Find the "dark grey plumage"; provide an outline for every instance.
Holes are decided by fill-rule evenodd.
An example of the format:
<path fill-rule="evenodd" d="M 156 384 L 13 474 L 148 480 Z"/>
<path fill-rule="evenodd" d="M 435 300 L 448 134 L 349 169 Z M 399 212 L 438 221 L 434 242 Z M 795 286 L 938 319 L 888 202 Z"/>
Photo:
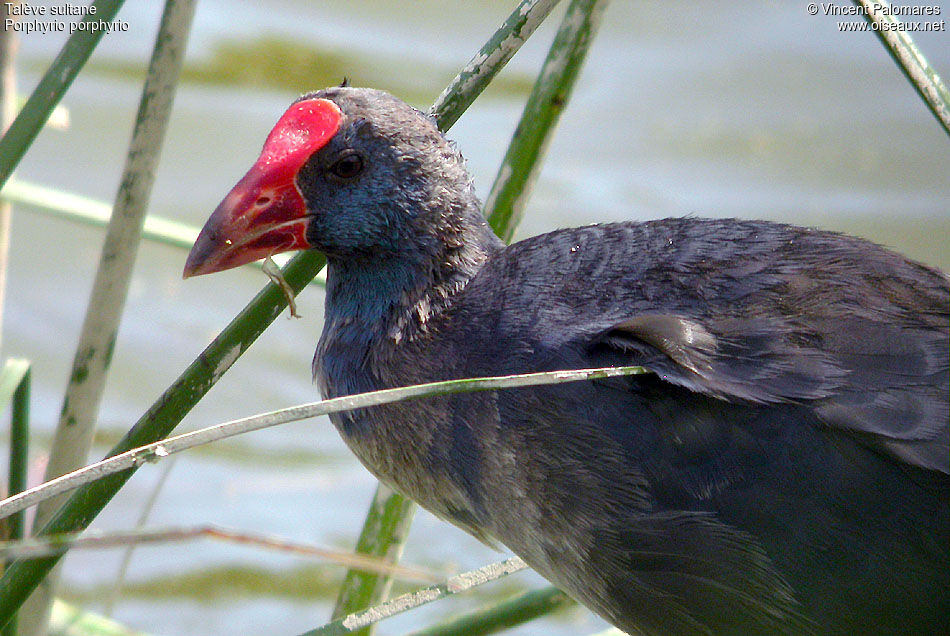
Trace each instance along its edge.
<path fill-rule="evenodd" d="M 305 97 L 331 99 L 344 113 L 343 125 L 331 141 L 311 157 L 295 179 L 310 212 L 307 240 L 329 256 L 325 326 L 313 368 L 326 397 L 442 379 L 612 365 L 644 365 L 654 374 L 615 380 L 456 396 L 366 409 L 332 418 L 349 446 L 378 478 L 486 542 L 502 542 L 569 594 L 631 634 L 947 633 L 950 629 L 950 510 L 948 502 L 948 280 L 944 274 L 861 239 L 769 222 L 685 218 L 560 230 L 505 247 L 486 226 L 460 156 L 425 116 L 383 92 L 337 87 Z M 343 153 L 356 152 L 362 161 L 360 173 L 342 179 L 330 169 Z"/>

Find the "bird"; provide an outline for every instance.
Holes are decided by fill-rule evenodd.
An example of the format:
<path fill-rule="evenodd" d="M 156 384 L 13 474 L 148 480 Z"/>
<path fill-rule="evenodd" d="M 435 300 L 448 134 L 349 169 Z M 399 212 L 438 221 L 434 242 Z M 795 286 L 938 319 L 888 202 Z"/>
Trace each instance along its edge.
<path fill-rule="evenodd" d="M 365 408 L 329 416 L 347 445 L 377 479 L 491 546 L 504 545 L 567 594 L 628 634 L 950 634 L 950 539 L 948 337 L 948 275 L 859 237 L 774 222 L 689 216 L 561 229 L 506 245 L 488 227 L 463 157 L 428 115 L 384 91 L 342 85 L 302 95 L 278 119 L 258 159 L 209 217 L 185 263 L 184 277 L 217 272 L 289 250 L 318 249 L 327 259 L 325 319 L 313 362 L 314 378 L 325 398 L 433 381 L 638 364 L 648 373 L 593 381 L 446 396 Z"/>

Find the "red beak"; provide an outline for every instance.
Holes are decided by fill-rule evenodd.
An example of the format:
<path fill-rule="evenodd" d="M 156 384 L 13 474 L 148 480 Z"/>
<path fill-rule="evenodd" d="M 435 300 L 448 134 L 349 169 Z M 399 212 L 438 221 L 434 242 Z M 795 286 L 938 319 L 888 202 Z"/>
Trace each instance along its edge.
<path fill-rule="evenodd" d="M 342 113 L 335 103 L 325 99 L 309 99 L 294 103 L 281 118 L 268 137 L 258 160 L 217 207 L 201 231 L 187 259 L 184 270 L 184 278 L 229 269 L 283 252 L 311 247 L 305 235 L 309 217 L 306 204 L 296 182 L 297 173 L 311 156 L 330 141 L 341 125 Z"/>

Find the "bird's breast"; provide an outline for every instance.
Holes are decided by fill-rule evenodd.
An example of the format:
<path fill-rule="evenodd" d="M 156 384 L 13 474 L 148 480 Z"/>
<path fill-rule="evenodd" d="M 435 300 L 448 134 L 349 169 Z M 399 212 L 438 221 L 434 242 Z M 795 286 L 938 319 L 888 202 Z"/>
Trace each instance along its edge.
<path fill-rule="evenodd" d="M 358 409 L 329 416 L 344 441 L 365 467 L 379 480 L 437 515 L 487 542 L 492 541 L 483 525 L 484 515 L 479 502 L 483 500 L 479 467 L 484 455 L 469 425 L 469 418 L 483 414 L 482 421 L 490 421 L 487 411 L 492 409 L 488 395 L 467 401 L 460 409 L 458 400 L 450 396 L 436 397 Z M 415 355 L 401 350 L 412 348 L 407 342 L 394 347 L 368 341 L 338 330 L 321 339 L 314 362 L 314 373 L 323 395 L 327 398 L 411 385 L 443 379 L 442 371 L 419 364 Z"/>

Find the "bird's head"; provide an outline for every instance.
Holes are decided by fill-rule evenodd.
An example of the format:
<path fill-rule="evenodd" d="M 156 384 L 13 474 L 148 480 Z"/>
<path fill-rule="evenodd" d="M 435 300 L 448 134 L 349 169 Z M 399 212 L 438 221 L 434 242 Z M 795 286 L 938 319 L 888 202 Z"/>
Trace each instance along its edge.
<path fill-rule="evenodd" d="M 389 259 L 409 256 L 434 258 L 453 238 L 454 230 L 479 208 L 462 160 L 430 118 L 383 91 L 338 86 L 302 96 L 290 106 L 267 137 L 258 160 L 219 205 L 204 226 L 186 262 L 184 277 L 221 271 L 289 250 L 312 248 L 325 252 L 332 260 Z"/>

